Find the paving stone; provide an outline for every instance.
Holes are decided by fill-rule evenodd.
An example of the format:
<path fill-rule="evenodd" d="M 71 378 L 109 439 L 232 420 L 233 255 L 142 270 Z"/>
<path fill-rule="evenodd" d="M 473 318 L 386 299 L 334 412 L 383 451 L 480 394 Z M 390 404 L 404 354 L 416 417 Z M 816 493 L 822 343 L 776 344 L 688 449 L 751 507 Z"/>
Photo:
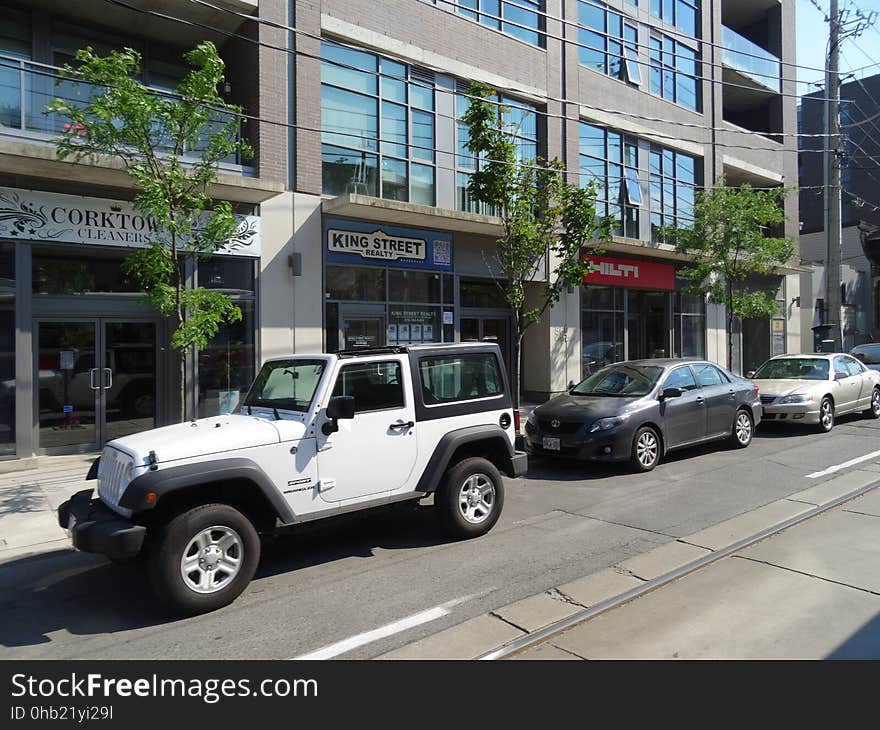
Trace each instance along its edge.
<path fill-rule="evenodd" d="M 616 570 L 609 568 L 559 586 L 558 590 L 584 606 L 590 607 L 628 591 L 643 584 L 645 582 L 630 575 L 623 574 Z"/>
<path fill-rule="evenodd" d="M 794 494 L 790 495 L 789 499 L 805 502 L 816 505 L 826 504 L 836 499 L 867 485 L 880 481 L 880 477 L 874 472 L 860 469 L 856 471 L 847 473 Z"/>
<path fill-rule="evenodd" d="M 811 505 L 783 499 L 771 503 L 696 533 L 680 538 L 684 542 L 714 550 L 719 550 L 730 546 L 755 534 L 812 509 Z"/>
<path fill-rule="evenodd" d="M 636 556 L 621 563 L 617 566 L 643 580 L 650 580 L 696 560 L 710 553 L 710 550 L 676 541 L 672 541 L 641 555 Z"/>
<path fill-rule="evenodd" d="M 552 597 L 546 593 L 541 593 L 521 600 L 495 610 L 494 613 L 513 624 L 529 631 L 534 631 L 569 616 L 583 609 L 583 607 Z"/>

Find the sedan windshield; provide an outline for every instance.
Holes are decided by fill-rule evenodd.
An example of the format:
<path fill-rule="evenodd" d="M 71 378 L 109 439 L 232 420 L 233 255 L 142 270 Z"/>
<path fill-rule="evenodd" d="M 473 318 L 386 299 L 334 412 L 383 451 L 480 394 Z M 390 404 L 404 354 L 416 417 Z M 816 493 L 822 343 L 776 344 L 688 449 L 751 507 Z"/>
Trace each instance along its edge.
<path fill-rule="evenodd" d="M 664 368 L 653 366 L 635 366 L 623 364 L 617 364 L 602 369 L 587 378 L 573 388 L 570 392 L 575 395 L 584 395 L 622 397 L 639 397 L 647 395 L 654 388 L 662 373 Z"/>
<path fill-rule="evenodd" d="M 245 407 L 261 407 L 301 411 L 308 411 L 325 366 L 325 361 L 321 360 L 294 359 L 268 362 L 261 369 L 244 402 Z"/>
<path fill-rule="evenodd" d="M 827 380 L 829 376 L 829 360 L 822 358 L 784 358 L 777 360 L 770 360 L 764 363 L 754 375 L 754 379 L 765 379 L 769 380 L 780 379 L 821 380 Z"/>

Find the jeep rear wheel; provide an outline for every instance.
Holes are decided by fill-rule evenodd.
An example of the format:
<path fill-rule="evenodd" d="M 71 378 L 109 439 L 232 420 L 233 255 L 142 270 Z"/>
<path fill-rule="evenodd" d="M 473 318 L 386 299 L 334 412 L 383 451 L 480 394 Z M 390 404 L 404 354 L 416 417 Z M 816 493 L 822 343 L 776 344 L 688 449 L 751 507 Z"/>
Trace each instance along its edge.
<path fill-rule="evenodd" d="M 206 504 L 191 509 L 171 519 L 161 532 L 150 558 L 150 575 L 157 594 L 170 607 L 181 614 L 192 615 L 211 611 L 231 603 L 248 585 L 257 567 L 260 553 L 260 541 L 253 524 L 238 510 L 226 504 Z"/>
<path fill-rule="evenodd" d="M 488 532 L 497 521 L 503 508 L 504 496 L 503 480 L 496 467 L 488 460 L 478 457 L 465 459 L 449 468 L 435 496 L 435 507 L 446 529 L 457 537 L 467 538 L 480 536 Z"/>

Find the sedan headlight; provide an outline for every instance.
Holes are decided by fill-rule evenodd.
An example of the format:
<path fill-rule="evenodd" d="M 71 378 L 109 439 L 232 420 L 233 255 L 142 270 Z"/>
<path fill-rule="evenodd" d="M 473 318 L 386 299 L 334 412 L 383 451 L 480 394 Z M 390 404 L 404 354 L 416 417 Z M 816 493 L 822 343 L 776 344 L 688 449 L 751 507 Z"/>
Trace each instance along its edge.
<path fill-rule="evenodd" d="M 627 421 L 629 417 L 628 415 L 622 415 L 620 416 L 604 418 L 600 419 L 593 424 L 589 432 L 605 431 L 609 430 Z"/>
<path fill-rule="evenodd" d="M 813 401 L 812 395 L 806 394 L 796 394 L 780 397 L 775 403 L 781 405 L 790 404 L 798 404 L 809 403 Z"/>

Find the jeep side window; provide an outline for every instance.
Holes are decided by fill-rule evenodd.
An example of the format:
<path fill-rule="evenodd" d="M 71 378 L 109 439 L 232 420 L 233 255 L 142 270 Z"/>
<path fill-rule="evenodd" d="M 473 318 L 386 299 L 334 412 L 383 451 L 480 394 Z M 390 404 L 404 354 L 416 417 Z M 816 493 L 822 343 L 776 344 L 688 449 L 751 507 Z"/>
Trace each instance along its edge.
<path fill-rule="evenodd" d="M 404 408 L 404 397 L 400 362 L 396 361 L 387 362 L 368 362 L 347 364 L 340 369 L 332 395 L 337 396 L 353 396 L 355 400 L 355 413 L 400 408 Z"/>
<path fill-rule="evenodd" d="M 431 405 L 498 396 L 504 392 L 497 360 L 493 353 L 479 353 L 447 357 L 437 356 L 425 356 L 418 361 L 424 401 L 426 405 Z"/>

